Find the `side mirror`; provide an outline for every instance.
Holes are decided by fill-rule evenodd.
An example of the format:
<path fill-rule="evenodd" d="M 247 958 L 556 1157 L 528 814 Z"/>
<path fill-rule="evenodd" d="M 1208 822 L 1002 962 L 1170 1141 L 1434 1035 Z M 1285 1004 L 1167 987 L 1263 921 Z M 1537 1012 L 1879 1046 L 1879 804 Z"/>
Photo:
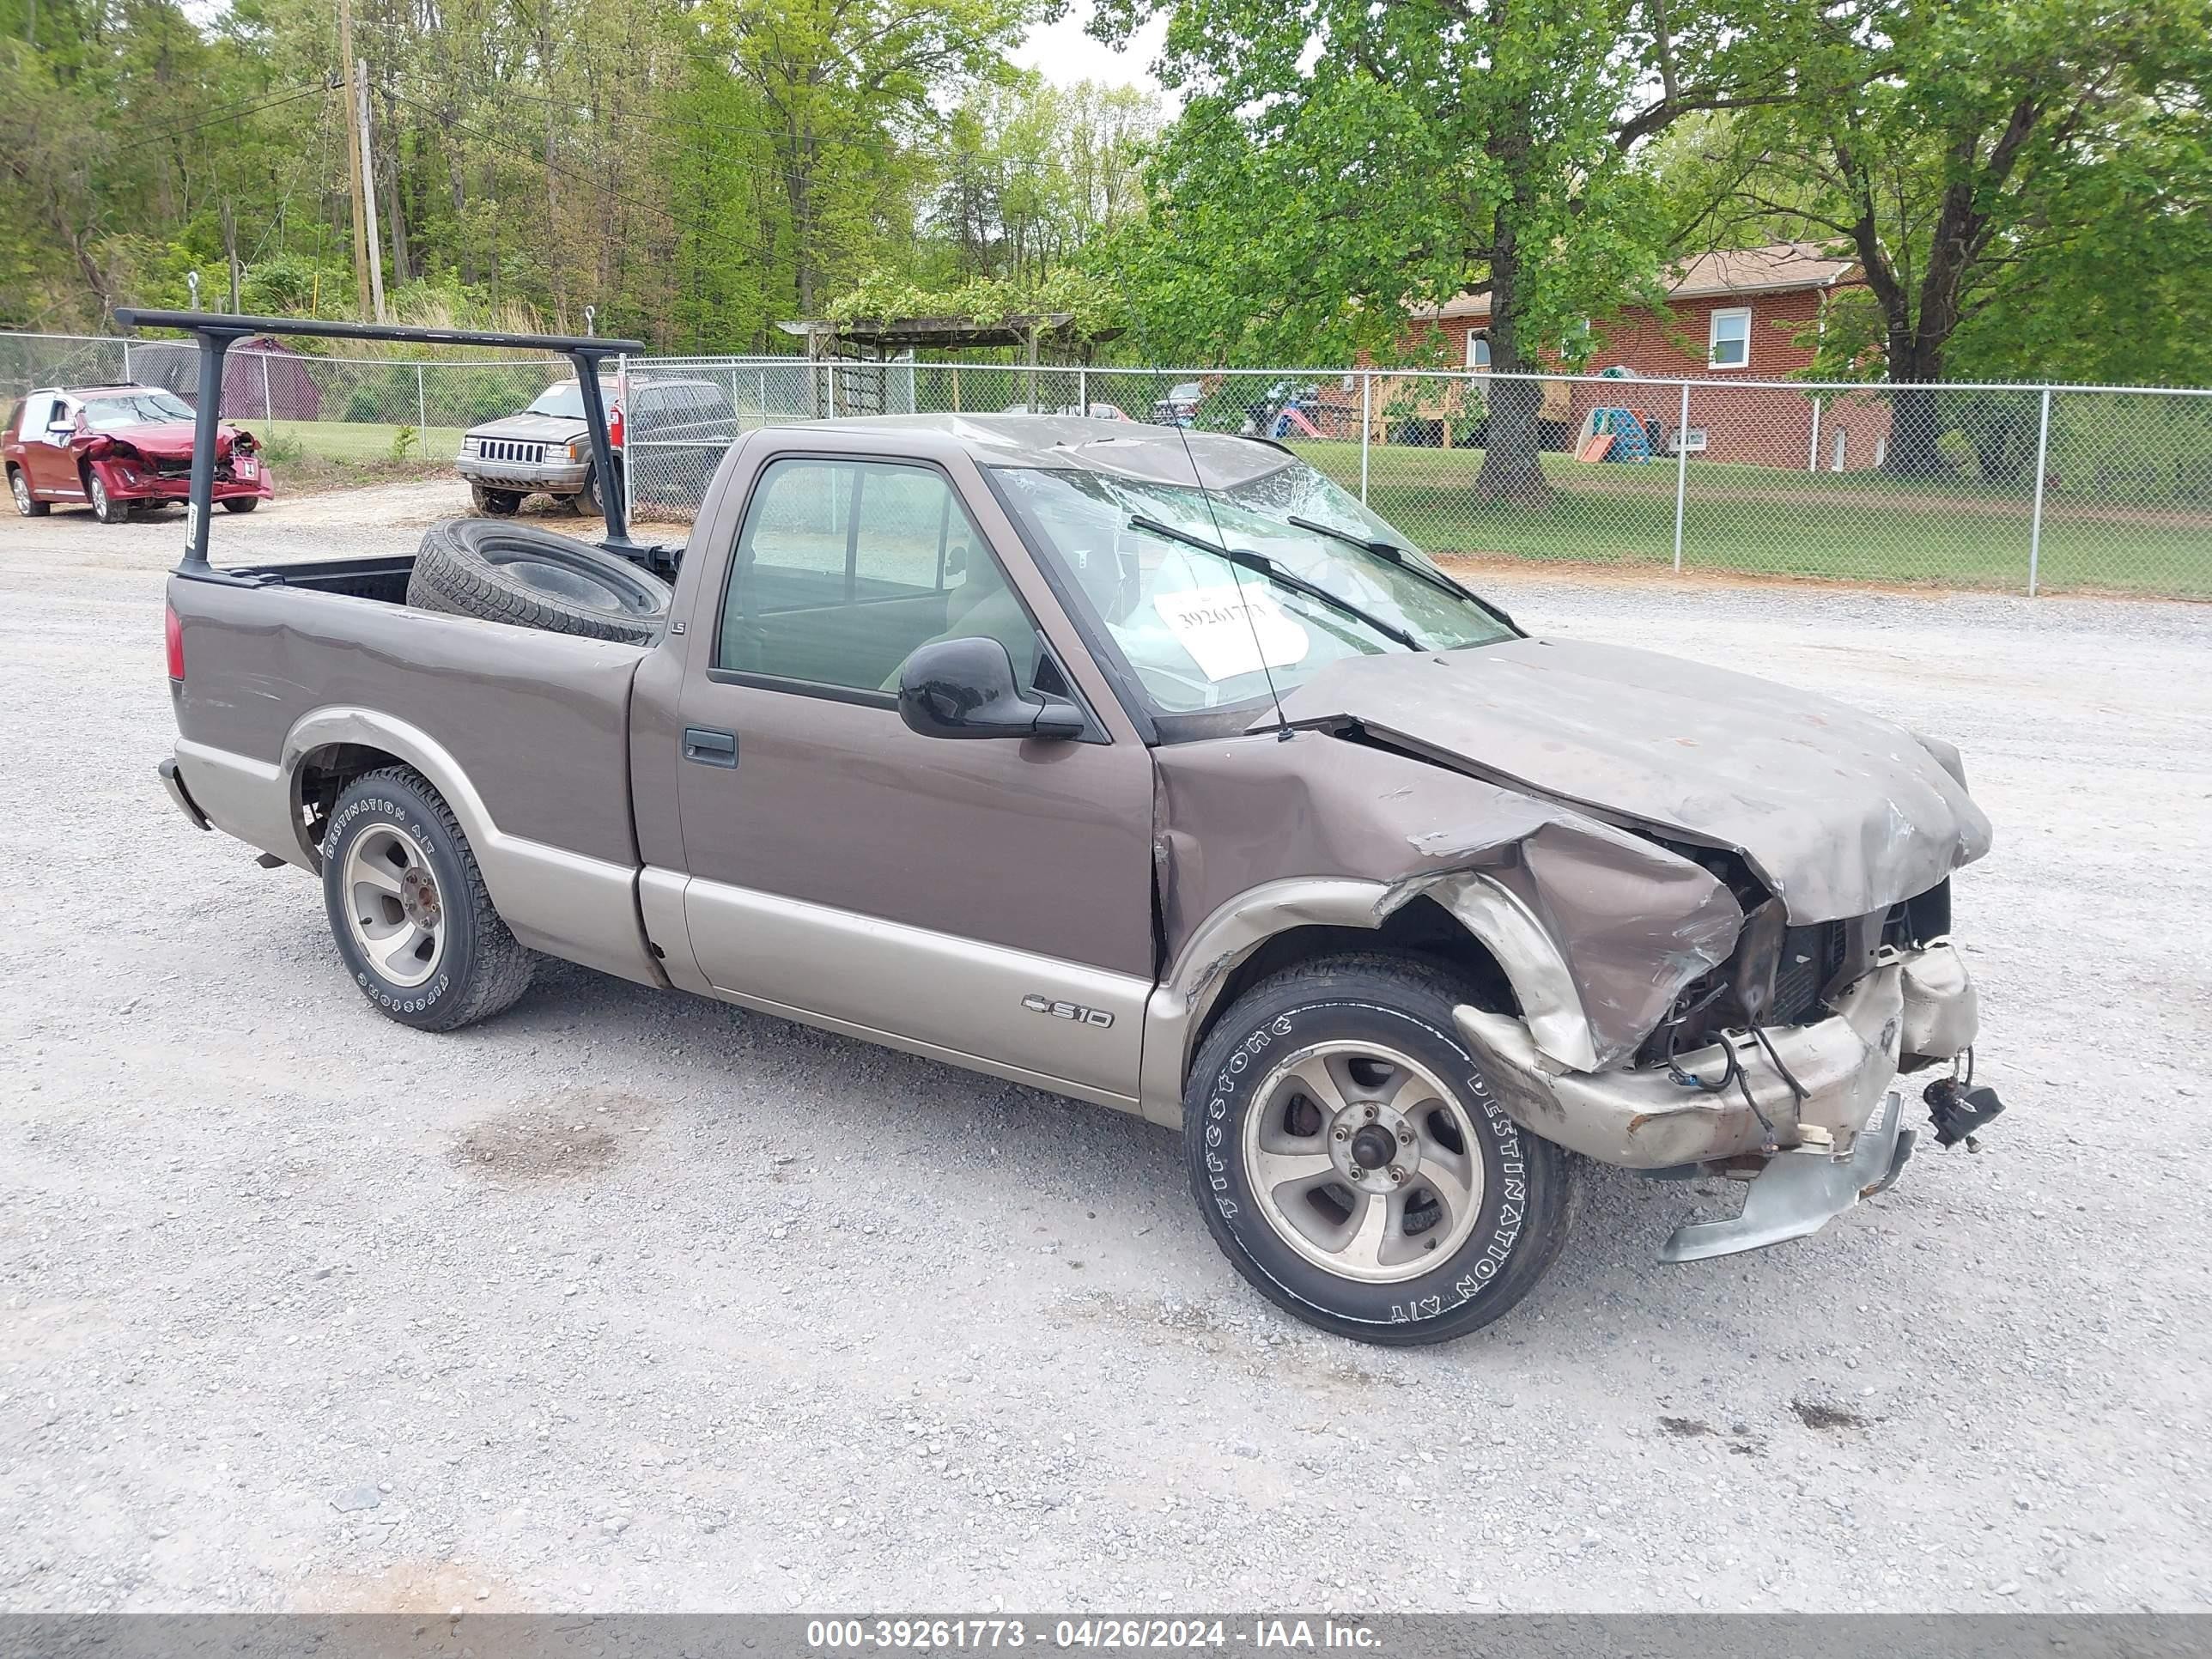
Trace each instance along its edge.
<path fill-rule="evenodd" d="M 935 738 L 1072 739 L 1085 731 L 1085 717 L 1073 702 L 1022 690 L 1016 683 L 1011 656 L 1003 642 L 990 637 L 969 637 L 927 643 L 911 653 L 901 668 L 897 708 L 907 727 L 920 734 Z"/>

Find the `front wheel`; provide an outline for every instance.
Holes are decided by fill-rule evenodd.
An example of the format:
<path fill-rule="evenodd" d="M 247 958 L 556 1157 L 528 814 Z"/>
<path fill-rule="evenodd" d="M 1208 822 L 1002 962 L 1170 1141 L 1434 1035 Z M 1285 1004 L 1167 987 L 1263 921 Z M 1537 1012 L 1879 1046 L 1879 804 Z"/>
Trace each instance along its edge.
<path fill-rule="evenodd" d="M 448 1031 L 503 1011 L 519 999 L 530 982 L 533 960 L 494 909 L 469 845 L 449 807 L 427 780 L 410 768 L 395 767 L 367 774 L 345 788 L 332 807 L 321 852 L 326 911 L 340 957 L 366 997 L 391 1018 L 423 1030 Z"/>
<path fill-rule="evenodd" d="M 112 497 L 97 469 L 88 472 L 88 496 L 93 511 L 99 522 L 108 525 L 122 524 L 127 520 L 131 513 L 131 503 Z"/>
<path fill-rule="evenodd" d="M 1468 994 L 1448 972 L 1414 958 L 1376 954 L 1333 957 L 1290 970 L 1249 992 L 1223 1018 L 1200 1048 L 1185 1097 L 1185 1152 L 1193 1188 L 1215 1239 L 1239 1272 L 1272 1301 L 1317 1328 L 1375 1344 L 1413 1345 L 1449 1340 L 1492 1322 L 1526 1296 L 1555 1258 L 1567 1232 L 1571 1176 L 1565 1153 L 1516 1125 L 1493 1099 L 1477 1060 L 1456 1032 L 1451 1011 Z"/>
<path fill-rule="evenodd" d="M 478 513 L 490 516 L 513 517 L 519 510 L 524 496 L 519 492 L 490 488 L 482 485 L 471 485 L 472 503 Z"/>

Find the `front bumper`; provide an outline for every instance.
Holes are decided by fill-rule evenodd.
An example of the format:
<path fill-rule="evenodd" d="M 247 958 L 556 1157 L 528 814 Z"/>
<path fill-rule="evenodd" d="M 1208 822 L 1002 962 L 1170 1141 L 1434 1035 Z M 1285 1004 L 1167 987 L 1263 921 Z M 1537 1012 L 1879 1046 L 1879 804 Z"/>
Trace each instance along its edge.
<path fill-rule="evenodd" d="M 1940 1060 L 1972 1045 L 1977 1021 L 1973 987 L 1962 962 L 1947 939 L 1910 952 L 1884 947 L 1871 970 L 1832 1000 L 1832 1017 L 1814 1024 L 1765 1032 L 1766 1040 L 1803 1093 L 1802 1100 L 1751 1032 L 1730 1031 L 1720 1042 L 1676 1058 L 1679 1070 L 1711 1084 L 1730 1074 L 1729 1049 L 1743 1081 L 1711 1092 L 1676 1082 L 1662 1066 L 1589 1073 L 1567 1070 L 1537 1049 L 1523 1021 L 1466 1006 L 1455 1009 L 1455 1024 L 1482 1060 L 1486 1079 L 1502 1109 L 1524 1128 L 1602 1163 L 1653 1170 L 1714 1162 L 1762 1151 L 1771 1127 L 1775 1146 L 1848 1156 L 1860 1135 L 1874 1131 L 1875 1115 L 1905 1054 Z"/>
<path fill-rule="evenodd" d="M 1904 1126 L 1899 1091 L 1890 1090 L 1844 1154 L 1811 1146 L 1775 1153 L 1748 1182 L 1741 1211 L 1735 1218 L 1682 1223 L 1660 1249 L 1661 1261 L 1686 1262 L 1743 1252 L 1811 1235 L 1838 1214 L 1895 1182 L 1911 1156 L 1917 1136 Z"/>
<path fill-rule="evenodd" d="M 155 466 L 100 459 L 89 463 L 98 471 L 112 500 L 188 502 L 190 495 L 190 472 L 162 472 Z M 218 477 L 213 482 L 212 500 L 216 501 L 244 498 L 270 499 L 274 483 L 266 464 L 257 459 L 252 463 L 254 477 Z"/>
<path fill-rule="evenodd" d="M 526 493 L 574 494 L 581 489 L 588 470 L 588 464 L 563 462 L 526 465 L 488 462 L 465 456 L 457 459 L 457 470 L 464 481 L 478 487 Z"/>

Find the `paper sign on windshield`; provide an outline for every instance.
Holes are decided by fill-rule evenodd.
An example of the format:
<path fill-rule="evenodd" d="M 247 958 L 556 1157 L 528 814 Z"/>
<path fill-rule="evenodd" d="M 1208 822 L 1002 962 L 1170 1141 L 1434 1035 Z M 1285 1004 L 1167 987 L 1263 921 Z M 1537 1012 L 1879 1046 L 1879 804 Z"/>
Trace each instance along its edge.
<path fill-rule="evenodd" d="M 1306 629 L 1282 610 L 1272 592 L 1256 584 L 1243 586 L 1233 583 L 1155 594 L 1152 603 L 1159 617 L 1208 680 L 1218 682 L 1266 668 L 1285 667 L 1301 662 L 1310 647 Z"/>

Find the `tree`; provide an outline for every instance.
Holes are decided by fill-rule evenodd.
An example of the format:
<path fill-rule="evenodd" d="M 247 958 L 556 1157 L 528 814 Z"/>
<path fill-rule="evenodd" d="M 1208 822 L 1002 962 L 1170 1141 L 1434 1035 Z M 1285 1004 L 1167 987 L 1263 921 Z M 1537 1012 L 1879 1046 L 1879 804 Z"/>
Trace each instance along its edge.
<path fill-rule="evenodd" d="M 786 208 L 794 301 L 800 315 L 812 317 L 826 295 L 825 277 L 866 250 L 889 214 L 896 214 L 911 198 L 896 188 L 914 169 L 913 144 L 939 129 L 941 107 L 976 80 L 1010 74 L 1003 55 L 1038 8 L 1036 0 L 710 0 L 702 13 L 708 42 L 757 97 Z"/>
<path fill-rule="evenodd" d="M 1788 34 L 1771 11 L 1724 0 L 1172 0 L 1164 77 L 1192 93 L 1152 173 L 1158 200 L 1144 229 L 1115 250 L 1152 317 L 1182 345 L 1239 360 L 1306 361 L 1358 349 L 1384 355 L 1397 348 L 1411 306 L 1486 292 L 1492 368 L 1504 373 L 1539 368 L 1587 319 L 1653 283 L 1666 240 L 1659 202 L 1635 160 L 1639 147 L 1687 114 L 1755 106 L 1790 95 Z M 1476 489 L 1490 498 L 1539 502 L 1549 495 L 1539 463 L 1537 386 L 1503 380 L 1492 387 L 1489 439 Z M 1123 0 L 1103 26 L 1125 32 L 1156 0 Z"/>
<path fill-rule="evenodd" d="M 1754 112 L 1717 131 L 1722 199 L 1769 228 L 1784 223 L 1829 237 L 1863 267 L 1865 290 L 1836 307 L 1822 336 L 1823 368 L 1832 373 L 1877 360 L 1898 389 L 1887 467 L 1903 476 L 1944 475 L 1945 399 L 1920 387 L 1945 380 L 1964 355 L 1981 369 L 2047 377 L 2053 337 L 2080 330 L 2085 301 L 2130 313 L 2147 294 L 2171 301 L 2203 277 L 2209 159 L 2203 92 L 2212 82 L 2212 3 L 2205 0 L 2125 0 L 2087 15 L 2075 0 L 1865 0 L 1820 15 L 1804 52 L 1803 96 L 1785 108 Z"/>
<path fill-rule="evenodd" d="M 1158 96 L 1134 87 L 1108 87 L 1088 82 L 1057 88 L 1031 73 L 1008 85 L 982 84 L 958 111 L 948 133 L 931 227 L 948 242 L 957 276 L 1036 280 L 1081 252 L 1112 226 L 1139 217 L 1145 208 L 1142 162 L 1161 125 Z"/>

